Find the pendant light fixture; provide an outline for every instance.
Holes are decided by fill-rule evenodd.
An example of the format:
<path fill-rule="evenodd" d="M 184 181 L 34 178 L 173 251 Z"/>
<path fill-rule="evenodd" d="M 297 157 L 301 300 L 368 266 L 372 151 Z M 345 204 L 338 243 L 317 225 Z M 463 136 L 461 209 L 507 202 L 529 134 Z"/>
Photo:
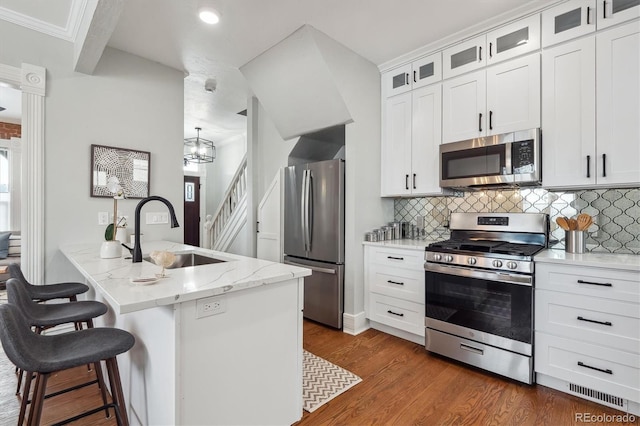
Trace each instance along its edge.
<path fill-rule="evenodd" d="M 202 129 L 200 127 L 196 127 L 197 135 L 195 138 L 188 138 L 184 139 L 184 164 L 191 163 L 212 163 L 216 156 L 216 150 L 213 142 L 206 139 L 200 138 L 199 134 Z"/>

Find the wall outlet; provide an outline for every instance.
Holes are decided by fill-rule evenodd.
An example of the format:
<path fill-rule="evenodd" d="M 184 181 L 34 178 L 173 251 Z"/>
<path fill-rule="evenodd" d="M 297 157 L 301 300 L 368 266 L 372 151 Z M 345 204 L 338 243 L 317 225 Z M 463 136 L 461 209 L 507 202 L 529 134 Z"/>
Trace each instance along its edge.
<path fill-rule="evenodd" d="M 98 225 L 107 225 L 110 223 L 109 218 L 109 212 L 98 212 Z"/>
<path fill-rule="evenodd" d="M 196 318 L 200 318 L 220 314 L 226 312 L 226 300 L 225 296 L 216 296 L 207 298 L 199 299 L 196 302 Z"/>
<path fill-rule="evenodd" d="M 146 224 L 168 224 L 169 221 L 168 216 L 168 212 L 149 212 L 151 213 L 146 213 Z"/>

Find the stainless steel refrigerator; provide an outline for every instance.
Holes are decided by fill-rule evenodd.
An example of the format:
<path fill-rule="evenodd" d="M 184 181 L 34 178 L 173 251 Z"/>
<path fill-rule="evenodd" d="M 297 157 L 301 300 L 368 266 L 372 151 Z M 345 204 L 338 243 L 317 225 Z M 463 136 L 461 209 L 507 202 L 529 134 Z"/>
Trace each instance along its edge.
<path fill-rule="evenodd" d="M 285 206 L 284 243 L 285 263 L 307 267 L 313 271 L 311 276 L 305 278 L 304 291 L 304 317 L 337 328 L 342 329 L 344 278 L 344 160 L 336 159 L 290 166 L 285 169 Z"/>

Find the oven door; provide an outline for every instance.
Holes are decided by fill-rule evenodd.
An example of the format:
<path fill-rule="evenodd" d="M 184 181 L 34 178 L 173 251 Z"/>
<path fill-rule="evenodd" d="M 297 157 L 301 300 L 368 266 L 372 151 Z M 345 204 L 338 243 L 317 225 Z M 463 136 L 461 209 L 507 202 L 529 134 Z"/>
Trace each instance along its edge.
<path fill-rule="evenodd" d="M 430 328 L 530 356 L 532 352 L 533 328 L 533 276 L 474 269 L 454 266 L 426 263 L 426 316 L 425 325 Z"/>

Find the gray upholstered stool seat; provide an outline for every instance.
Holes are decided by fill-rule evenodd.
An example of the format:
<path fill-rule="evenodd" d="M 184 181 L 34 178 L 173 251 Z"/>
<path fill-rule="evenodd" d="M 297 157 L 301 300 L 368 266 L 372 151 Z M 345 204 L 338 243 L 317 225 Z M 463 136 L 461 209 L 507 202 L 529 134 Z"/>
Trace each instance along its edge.
<path fill-rule="evenodd" d="M 127 417 L 117 363 L 116 356 L 129 350 L 135 344 L 135 338 L 129 333 L 123 330 L 112 328 L 95 328 L 57 335 L 40 335 L 32 332 L 28 323 L 14 304 L 0 305 L 0 339 L 7 357 L 18 367 L 28 372 L 23 402 L 29 393 L 32 373 L 36 375 L 36 380 L 28 423 L 36 425 L 40 423 L 47 380 L 50 373 L 91 363 L 97 366 L 102 360 L 106 361 L 107 369 L 113 402 L 73 417 L 70 421 L 89 415 L 104 409 L 114 408 L 119 425 L 129 425 Z M 104 391 L 106 385 L 99 376 L 99 383 Z M 21 408 L 21 419 L 25 417 Z M 22 406 L 26 408 L 26 402 Z"/>
<path fill-rule="evenodd" d="M 15 278 L 22 282 L 28 290 L 30 297 L 34 300 L 44 301 L 49 300 L 62 298 L 63 299 L 70 299 L 71 301 L 75 301 L 77 295 L 87 292 L 89 288 L 86 284 L 75 282 L 60 283 L 44 285 L 34 285 L 28 282 L 21 271 L 19 264 L 13 263 L 8 266 L 8 267 L 11 278 Z"/>

